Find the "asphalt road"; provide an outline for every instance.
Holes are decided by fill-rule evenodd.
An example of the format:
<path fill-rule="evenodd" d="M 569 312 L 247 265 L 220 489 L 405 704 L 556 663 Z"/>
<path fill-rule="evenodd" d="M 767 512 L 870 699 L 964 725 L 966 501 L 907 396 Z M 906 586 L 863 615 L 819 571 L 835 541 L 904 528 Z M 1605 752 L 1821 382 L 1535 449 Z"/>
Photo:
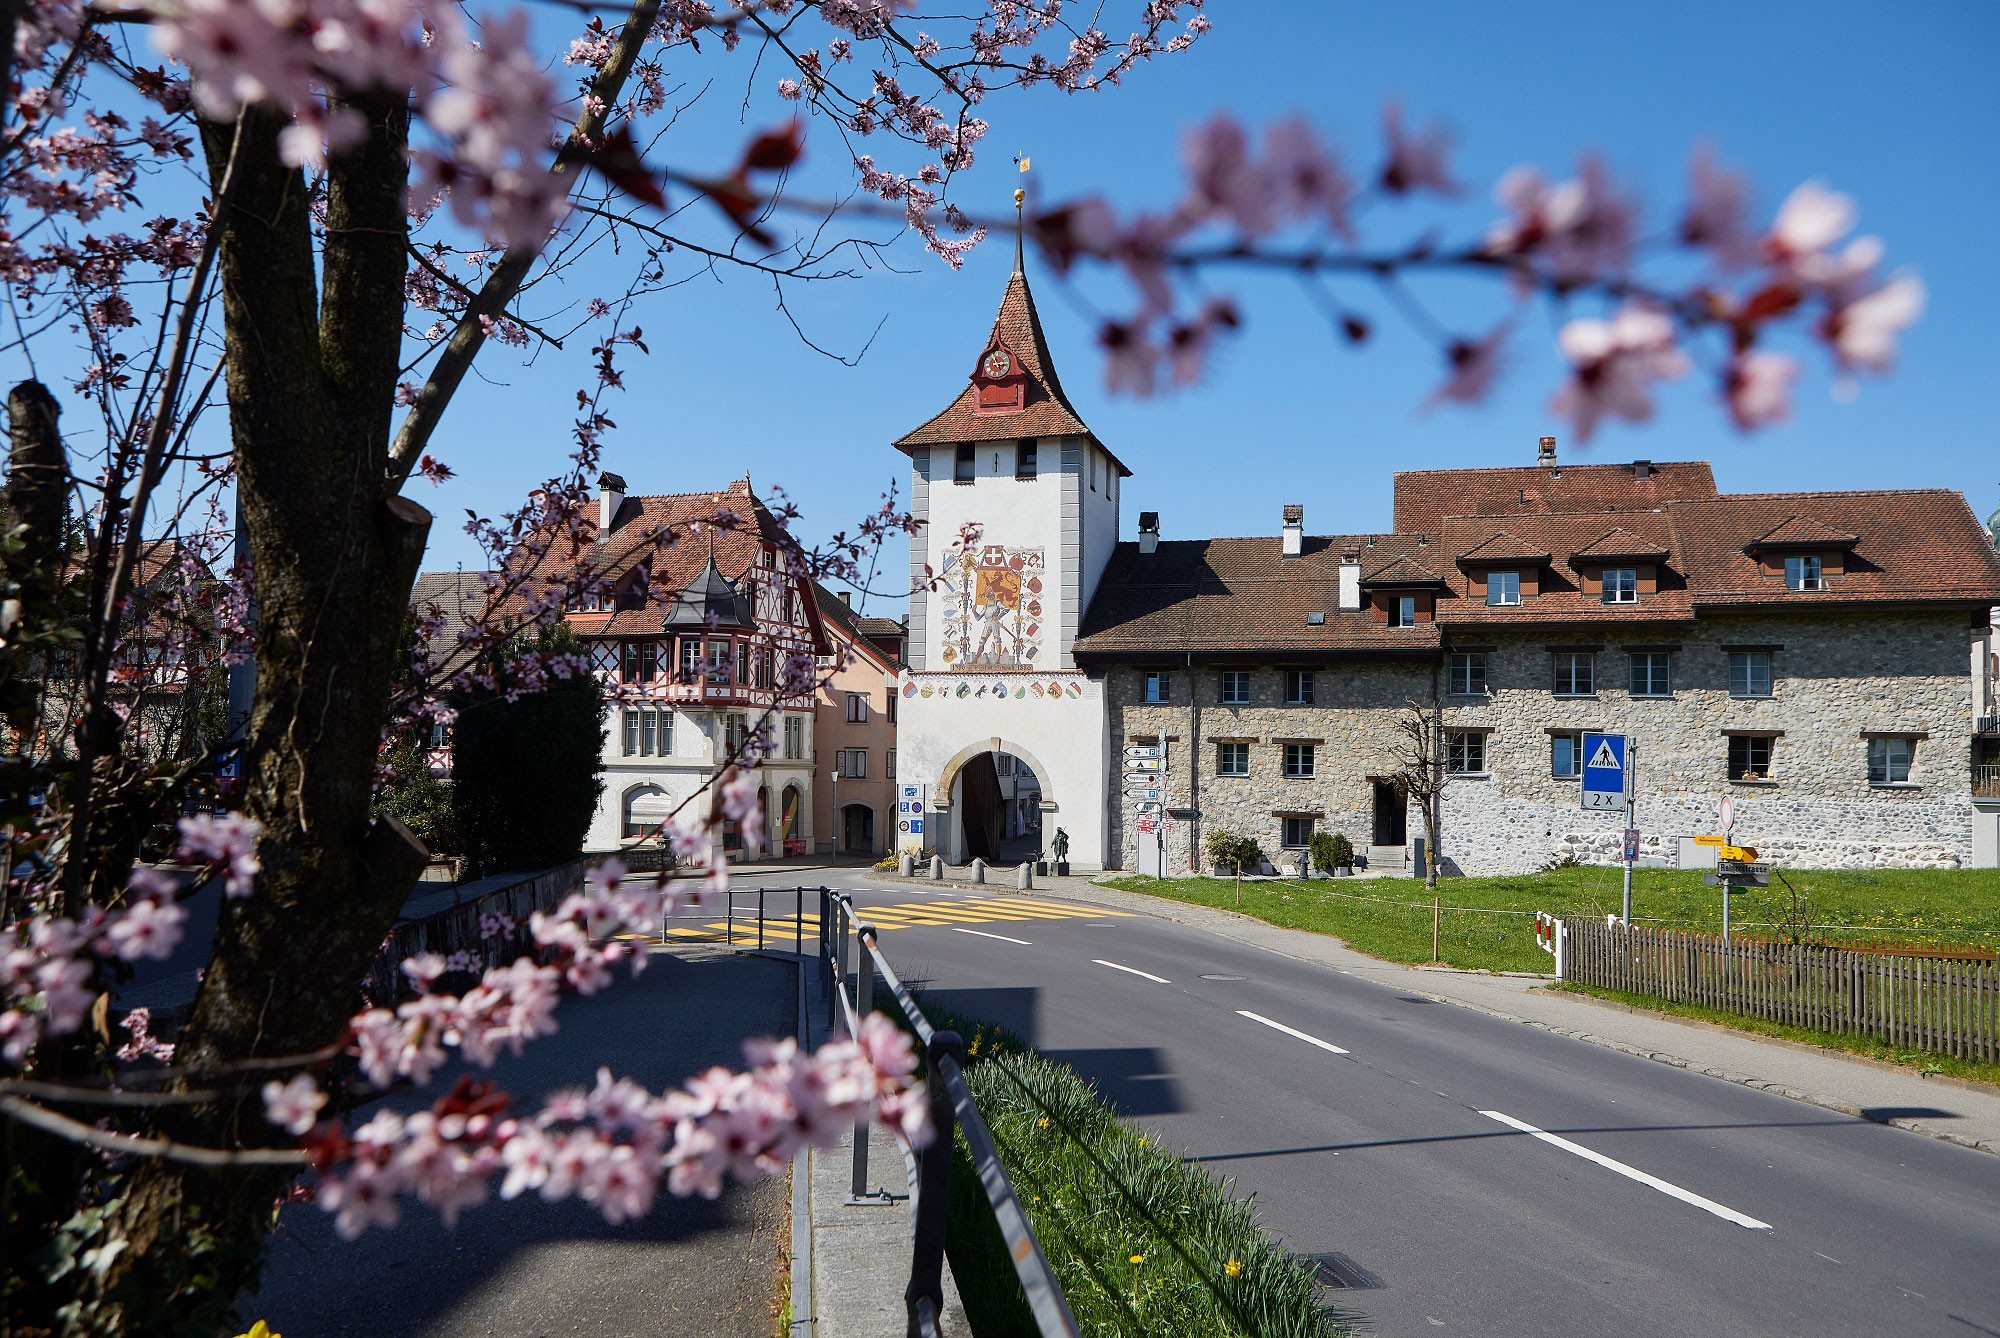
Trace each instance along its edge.
<path fill-rule="evenodd" d="M 1130 1115 L 1257 1197 L 1263 1219 L 1299 1254 L 1322 1257 L 1360 1285 L 1335 1299 L 1384 1335 L 1461 1331 L 1487 1335 L 2000 1335 L 2000 1159 L 1412 995 L 1163 920 L 1133 917 L 907 927 L 882 936 L 896 970 L 963 1014 L 995 1020 L 1089 1076 Z M 963 892 L 882 885 L 843 870 L 829 880 L 855 889 L 859 905 L 957 899 Z"/>

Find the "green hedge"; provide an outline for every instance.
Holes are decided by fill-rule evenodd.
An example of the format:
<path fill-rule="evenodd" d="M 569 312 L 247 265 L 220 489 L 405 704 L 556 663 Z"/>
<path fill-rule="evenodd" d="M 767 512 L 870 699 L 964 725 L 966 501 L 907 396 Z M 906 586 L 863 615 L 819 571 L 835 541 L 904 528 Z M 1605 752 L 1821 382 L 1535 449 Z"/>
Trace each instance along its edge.
<path fill-rule="evenodd" d="M 1235 1196 L 1233 1182 L 1210 1174 L 1124 1121 L 1090 1084 L 1068 1067 L 1024 1050 L 1003 1032 L 956 1018 L 938 1018 L 939 1025 L 957 1028 L 968 1042 L 967 1080 L 1011 1179 L 1084 1335 L 1123 1338 L 1168 1334 L 1325 1338 L 1351 1331 L 1321 1298 L 1311 1265 L 1286 1252 L 1259 1227 L 1251 1202 Z M 961 1133 L 956 1151 L 948 1238 L 951 1263 L 976 1338 L 1031 1338 L 1036 1332 Z"/>

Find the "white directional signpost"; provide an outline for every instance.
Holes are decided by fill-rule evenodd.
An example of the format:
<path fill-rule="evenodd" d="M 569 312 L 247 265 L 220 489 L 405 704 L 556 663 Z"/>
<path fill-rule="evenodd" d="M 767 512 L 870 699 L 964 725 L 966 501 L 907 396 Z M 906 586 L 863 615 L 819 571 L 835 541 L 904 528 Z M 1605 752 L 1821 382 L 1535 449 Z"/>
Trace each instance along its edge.
<path fill-rule="evenodd" d="M 1161 877 L 1164 871 L 1165 822 L 1163 818 L 1165 746 L 1135 745 L 1126 748 L 1124 777 L 1125 797 L 1133 812 L 1138 872 L 1144 876 Z"/>
<path fill-rule="evenodd" d="M 1581 807 L 1586 810 L 1624 812 L 1623 921 L 1629 928 L 1632 916 L 1631 880 L 1633 866 L 1637 856 L 1638 836 L 1634 813 L 1634 778 L 1636 767 L 1636 749 L 1624 735 L 1585 733 L 1582 737 L 1583 766 L 1581 784 Z"/>

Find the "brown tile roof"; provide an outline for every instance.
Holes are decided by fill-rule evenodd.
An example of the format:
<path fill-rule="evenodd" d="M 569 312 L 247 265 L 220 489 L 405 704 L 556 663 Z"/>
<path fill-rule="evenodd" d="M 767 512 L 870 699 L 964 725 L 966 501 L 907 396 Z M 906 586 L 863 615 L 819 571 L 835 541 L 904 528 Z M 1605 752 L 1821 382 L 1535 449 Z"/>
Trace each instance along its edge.
<path fill-rule="evenodd" d="M 1462 517 L 1445 521 L 1444 551 L 1472 551 L 1504 528 L 1528 546 L 1563 556 L 1538 565 L 1538 593 L 1513 606 L 1492 606 L 1470 595 L 1470 578 L 1456 571 L 1450 574 L 1451 596 L 1438 600 L 1438 619 L 1447 626 L 1501 627 L 1519 623 L 1642 624 L 1658 621 L 1685 622 L 1693 617 L 1684 569 L 1677 561 L 1669 517 L 1661 512 L 1620 513 L 1621 526 L 1607 530 L 1604 512 Z M 1632 553 L 1665 554 L 1657 573 L 1658 592 L 1642 594 L 1636 604 L 1606 605 L 1599 594 L 1585 594 L 1577 560 L 1604 546 L 1620 555 Z"/>
<path fill-rule="evenodd" d="M 1016 354 L 1028 378 L 1023 409 L 1003 413 L 975 413 L 977 391 L 970 381 L 944 410 L 893 443 L 903 449 L 940 444 L 1045 436 L 1092 435 L 1063 391 L 1025 274 L 1017 270 L 1010 276 L 988 340 L 980 347 L 981 354 L 997 338 Z M 1132 472 L 1112 458 L 1123 475 Z"/>
<path fill-rule="evenodd" d="M 1494 535 L 1474 549 L 1460 556 L 1457 561 L 1464 566 L 1480 566 L 1494 562 L 1522 561 L 1547 562 L 1552 556 L 1546 549 L 1541 549 L 1504 530 Z"/>
<path fill-rule="evenodd" d="M 1606 560 L 1625 558 L 1662 560 L 1668 556 L 1669 550 L 1665 543 L 1641 537 L 1624 528 L 1613 528 L 1573 554 L 1574 558 Z"/>
<path fill-rule="evenodd" d="M 885 668 L 893 670 L 899 665 L 898 657 L 876 642 L 867 631 L 867 625 L 884 623 L 900 632 L 902 627 L 892 620 L 858 617 L 847 602 L 835 592 L 815 582 L 812 590 L 818 603 L 822 619 L 829 632 L 845 640 L 872 657 Z"/>
<path fill-rule="evenodd" d="M 1134 543 L 1121 543 L 1112 556 L 1084 619 L 1075 653 L 1082 660 L 1115 660 L 1143 654 L 1276 654 L 1338 651 L 1426 657 L 1435 651 L 1439 640 L 1434 623 L 1398 629 L 1372 621 L 1368 609 L 1338 609 L 1338 574 L 1342 550 L 1360 550 L 1364 563 L 1395 560 L 1418 548 L 1415 537 L 1308 536 L 1298 557 L 1283 557 L 1281 537 L 1276 536 L 1163 542 L 1153 554 L 1142 554 Z M 1311 612 L 1325 615 L 1322 624 L 1308 623 Z"/>
<path fill-rule="evenodd" d="M 2000 556 L 1959 492 L 1942 489 L 1729 495 L 1712 502 L 1677 502 L 1668 509 L 1691 580 L 1695 605 L 1783 604 L 1787 605 L 1852 604 L 1859 602 L 1962 602 L 1988 606 L 2000 602 Z M 1839 574 L 1829 574 L 1823 591 L 1793 591 L 1745 550 L 1798 516 L 1809 517 L 1831 535 L 1856 537 Z"/>
<path fill-rule="evenodd" d="M 1671 500 L 1717 497 L 1711 465 L 1704 461 L 1646 463 L 1647 477 L 1638 478 L 1638 463 L 1510 467 L 1397 472 L 1394 477 L 1394 528 L 1397 533 L 1438 532 L 1448 516 L 1496 516 L 1589 510 L 1652 510 Z"/>
<path fill-rule="evenodd" d="M 1365 567 L 1361 582 L 1362 586 L 1419 586 L 1444 584 L 1443 578 L 1426 564 L 1407 554 L 1394 557 L 1370 571 Z"/>
<path fill-rule="evenodd" d="M 413 586 L 410 603 L 413 610 L 426 617 L 433 607 L 442 615 L 442 623 L 426 642 L 433 656 L 441 658 L 458 648 L 458 633 L 479 618 L 486 608 L 488 572 L 483 571 L 420 572 Z"/>
<path fill-rule="evenodd" d="M 1857 535 L 1844 532 L 1816 518 L 1794 514 L 1746 546 L 1747 550 L 1808 547 L 1849 548 L 1859 541 Z"/>

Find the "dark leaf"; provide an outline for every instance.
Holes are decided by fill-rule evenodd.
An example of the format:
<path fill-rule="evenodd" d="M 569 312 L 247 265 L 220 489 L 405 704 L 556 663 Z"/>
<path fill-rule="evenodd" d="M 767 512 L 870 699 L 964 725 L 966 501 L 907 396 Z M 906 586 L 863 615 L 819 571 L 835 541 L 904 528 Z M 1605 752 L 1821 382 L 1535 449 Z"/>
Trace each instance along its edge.
<path fill-rule="evenodd" d="M 629 128 L 622 126 L 595 144 L 572 144 L 564 149 L 563 155 L 567 160 L 581 163 L 597 171 L 621 191 L 658 209 L 665 209 L 667 202 L 660 180 L 645 165 Z"/>

